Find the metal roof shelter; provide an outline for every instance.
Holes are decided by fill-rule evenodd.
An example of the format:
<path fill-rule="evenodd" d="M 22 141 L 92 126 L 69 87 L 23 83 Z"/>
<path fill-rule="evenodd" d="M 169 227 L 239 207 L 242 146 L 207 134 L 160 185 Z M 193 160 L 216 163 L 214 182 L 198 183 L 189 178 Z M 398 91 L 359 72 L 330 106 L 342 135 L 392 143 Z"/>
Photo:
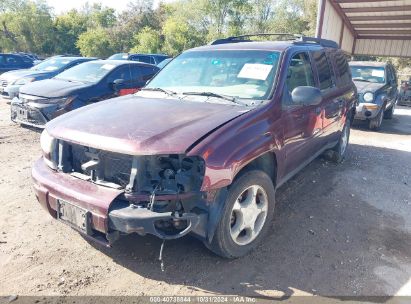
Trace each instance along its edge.
<path fill-rule="evenodd" d="M 396 57 L 411 57 L 411 0 L 319 0 L 316 37 L 321 38 L 335 40 L 346 53 L 353 55 L 391 56 Z"/>

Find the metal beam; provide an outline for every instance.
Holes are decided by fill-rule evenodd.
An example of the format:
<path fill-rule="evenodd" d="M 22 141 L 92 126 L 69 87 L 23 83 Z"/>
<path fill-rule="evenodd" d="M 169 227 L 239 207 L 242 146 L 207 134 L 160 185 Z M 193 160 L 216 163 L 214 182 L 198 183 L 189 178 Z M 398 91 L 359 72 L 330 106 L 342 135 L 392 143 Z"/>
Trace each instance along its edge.
<path fill-rule="evenodd" d="M 406 41 L 411 40 L 411 36 L 387 36 L 377 35 L 373 36 L 369 35 L 360 35 L 359 34 L 358 39 L 370 40 L 368 39 L 386 40 L 402 40 Z"/>
<path fill-rule="evenodd" d="M 329 0 L 329 2 L 333 7 L 341 18 L 343 22 L 348 28 L 353 37 L 356 37 L 356 32 L 347 16 L 343 11 L 340 5 L 335 2 L 335 0 Z"/>
<path fill-rule="evenodd" d="M 356 29 L 361 28 L 411 28 L 411 23 L 378 23 L 380 24 L 374 23 L 375 24 L 370 23 L 372 24 L 355 24 L 352 26 Z"/>
<path fill-rule="evenodd" d="M 319 6 L 318 7 L 318 11 L 316 32 L 316 36 L 317 38 L 321 38 L 322 36 L 322 31 L 324 18 L 324 14 L 325 10 L 326 0 L 320 0 Z"/>
<path fill-rule="evenodd" d="M 398 1 L 396 0 L 334 0 L 338 3 L 361 3 L 378 2 L 383 2 L 394 1 Z"/>
<path fill-rule="evenodd" d="M 405 20 L 411 20 L 411 15 L 391 15 L 389 16 L 348 16 L 348 18 L 351 22 L 354 21 L 386 21 Z"/>
<path fill-rule="evenodd" d="M 411 30 L 360 30 L 356 32 L 358 33 L 358 35 L 376 34 L 385 35 L 393 34 L 400 35 L 411 35 Z"/>
<path fill-rule="evenodd" d="M 364 7 L 346 8 L 342 8 L 343 12 L 348 13 L 360 13 L 379 12 L 391 12 L 395 11 L 400 12 L 407 11 L 411 11 L 411 5 L 405 5 L 401 6 L 393 6 L 373 7 Z"/>

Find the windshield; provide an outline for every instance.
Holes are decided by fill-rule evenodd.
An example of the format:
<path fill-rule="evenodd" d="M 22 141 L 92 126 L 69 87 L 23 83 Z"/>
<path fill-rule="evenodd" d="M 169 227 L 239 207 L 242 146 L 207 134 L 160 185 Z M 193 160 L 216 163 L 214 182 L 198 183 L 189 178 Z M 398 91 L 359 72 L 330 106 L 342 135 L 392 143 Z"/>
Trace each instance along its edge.
<path fill-rule="evenodd" d="M 117 53 L 119 54 L 115 54 L 111 56 L 108 58 L 106 59 L 113 60 L 127 60 L 129 56 L 128 55 L 127 53 Z"/>
<path fill-rule="evenodd" d="M 384 67 L 359 66 L 350 66 L 353 80 L 357 81 L 361 81 L 377 83 L 385 83 L 385 71 Z"/>
<path fill-rule="evenodd" d="M 99 81 L 112 70 L 117 66 L 113 64 L 106 63 L 102 60 L 103 61 L 94 61 L 83 63 L 67 70 L 57 75 L 54 79 L 60 79 L 70 81 L 89 83 L 95 83 Z"/>
<path fill-rule="evenodd" d="M 196 51 L 186 52 L 177 57 L 162 69 L 156 77 L 145 87 L 149 89 L 160 88 L 180 94 L 190 95 L 190 93 L 210 93 L 244 99 L 256 99 L 260 100 L 267 99 L 270 93 L 276 73 L 280 55 L 280 52 L 252 50 L 220 50 L 216 51 Z"/>
<path fill-rule="evenodd" d="M 69 59 L 62 57 L 60 58 L 54 58 L 48 59 L 38 64 L 31 68 L 32 70 L 41 71 L 54 71 L 62 68 L 74 60 L 75 59 Z"/>

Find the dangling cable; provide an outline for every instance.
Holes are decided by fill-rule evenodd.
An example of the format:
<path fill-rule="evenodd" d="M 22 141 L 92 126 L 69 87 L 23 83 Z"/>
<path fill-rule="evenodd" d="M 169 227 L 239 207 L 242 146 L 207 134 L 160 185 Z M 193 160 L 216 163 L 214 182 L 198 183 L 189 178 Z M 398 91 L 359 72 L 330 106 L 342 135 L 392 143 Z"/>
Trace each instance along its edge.
<path fill-rule="evenodd" d="M 160 267 L 161 265 L 161 271 L 164 272 L 164 268 L 163 257 L 162 257 L 165 241 L 165 239 L 163 239 L 160 249 L 159 258 L 160 263 L 161 261 Z"/>

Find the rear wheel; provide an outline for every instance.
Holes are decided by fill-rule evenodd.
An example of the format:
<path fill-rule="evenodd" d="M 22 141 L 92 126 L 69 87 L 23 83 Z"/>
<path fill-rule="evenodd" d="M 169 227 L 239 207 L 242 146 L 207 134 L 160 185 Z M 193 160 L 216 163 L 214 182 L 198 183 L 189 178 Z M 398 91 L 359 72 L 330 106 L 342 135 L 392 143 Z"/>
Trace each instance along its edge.
<path fill-rule="evenodd" d="M 275 202 L 275 191 L 273 183 L 270 177 L 265 172 L 254 170 L 245 173 L 236 180 L 233 183 L 229 188 L 222 216 L 217 228 L 212 242 L 206 246 L 220 256 L 227 258 L 237 258 L 243 256 L 248 253 L 260 243 L 269 229 L 270 224 L 272 220 Z"/>
<path fill-rule="evenodd" d="M 371 130 L 375 130 L 376 131 L 380 129 L 383 119 L 384 112 L 381 110 L 378 115 L 374 118 L 369 120 L 368 124 L 368 128 Z"/>
<path fill-rule="evenodd" d="M 347 118 L 346 122 L 342 131 L 341 136 L 337 145 L 326 154 L 330 160 L 336 163 L 341 163 L 343 160 L 345 156 L 349 141 L 350 132 L 351 120 Z"/>

